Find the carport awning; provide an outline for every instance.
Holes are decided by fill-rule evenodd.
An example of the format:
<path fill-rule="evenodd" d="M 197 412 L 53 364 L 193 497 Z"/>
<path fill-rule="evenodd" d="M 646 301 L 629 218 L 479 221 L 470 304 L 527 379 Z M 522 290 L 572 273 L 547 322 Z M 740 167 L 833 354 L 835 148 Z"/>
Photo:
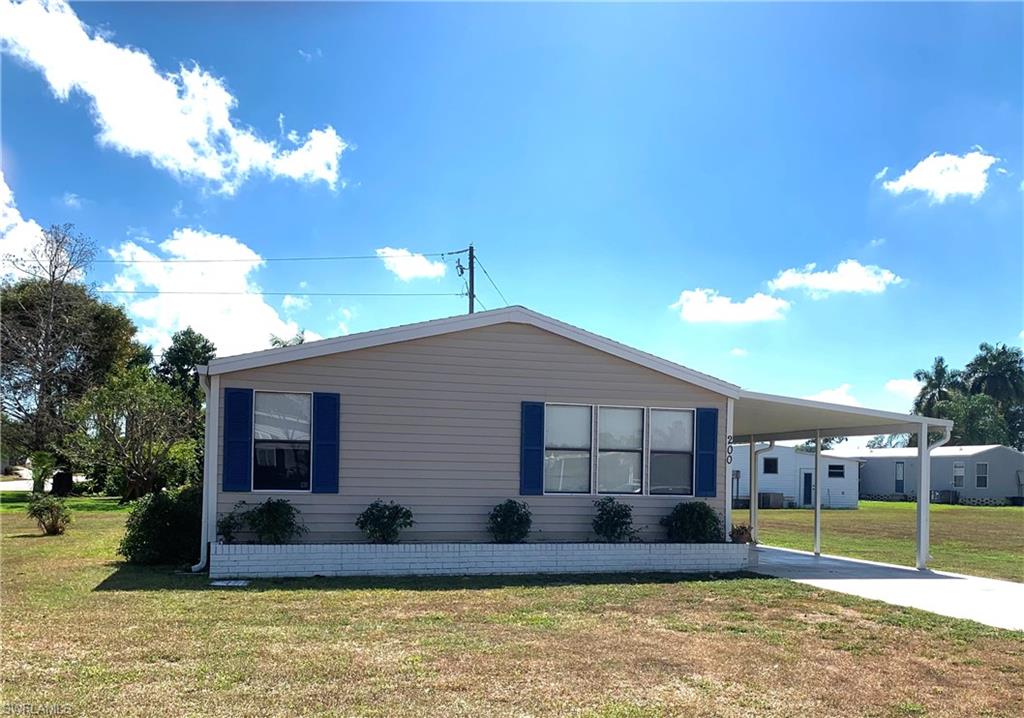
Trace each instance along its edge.
<path fill-rule="evenodd" d="M 733 434 L 738 444 L 753 434 L 758 440 L 789 440 L 813 438 L 818 430 L 822 436 L 855 436 L 917 432 L 923 424 L 927 424 L 930 431 L 943 432 L 952 427 L 952 421 L 828 403 L 741 390 L 735 401 L 733 419 Z"/>

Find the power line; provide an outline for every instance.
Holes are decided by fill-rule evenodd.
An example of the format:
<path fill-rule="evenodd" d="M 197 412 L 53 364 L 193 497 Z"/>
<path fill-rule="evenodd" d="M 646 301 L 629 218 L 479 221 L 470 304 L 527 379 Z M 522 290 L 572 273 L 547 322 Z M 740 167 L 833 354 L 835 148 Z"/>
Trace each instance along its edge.
<path fill-rule="evenodd" d="M 488 280 L 504 302 L 506 307 L 510 304 L 503 294 L 494 281 L 484 265 L 480 261 L 478 254 L 475 258 L 477 263 L 483 271 Z"/>
<path fill-rule="evenodd" d="M 465 292 L 443 293 L 409 293 L 405 292 L 351 293 L 316 292 L 295 291 L 291 292 L 202 291 L 166 290 L 95 290 L 100 294 L 156 295 L 226 295 L 283 296 L 348 297 L 442 297 L 465 296 Z"/>
<path fill-rule="evenodd" d="M 309 256 L 287 257 L 277 257 L 253 259 L 235 258 L 181 258 L 149 259 L 94 259 L 92 263 L 115 264 L 167 264 L 190 263 L 245 263 L 256 264 L 266 262 L 340 261 L 345 260 L 358 260 L 400 258 L 404 258 L 412 256 L 435 257 L 455 256 L 466 253 L 468 249 L 443 252 L 399 254 L 398 253 L 362 255 Z"/>

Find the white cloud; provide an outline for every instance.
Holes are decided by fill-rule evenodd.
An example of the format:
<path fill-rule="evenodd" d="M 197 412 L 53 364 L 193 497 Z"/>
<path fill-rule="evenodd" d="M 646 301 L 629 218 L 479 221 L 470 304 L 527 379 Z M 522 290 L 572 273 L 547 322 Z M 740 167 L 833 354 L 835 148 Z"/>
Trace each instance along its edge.
<path fill-rule="evenodd" d="M 339 316 L 338 329 L 342 335 L 348 335 L 350 332 L 350 324 L 355 314 L 353 309 L 343 307 L 339 309 L 338 316 Z"/>
<path fill-rule="evenodd" d="M 299 288 L 300 288 L 304 289 L 308 287 L 308 282 L 305 280 L 301 280 L 298 284 Z"/>
<path fill-rule="evenodd" d="M 929 195 L 933 203 L 941 203 L 951 196 L 966 195 L 978 200 L 987 189 L 988 169 L 1000 159 L 986 153 L 980 148 L 976 149 L 963 155 L 933 153 L 921 161 L 913 168 L 905 172 L 897 179 L 884 182 L 883 186 L 886 190 L 895 195 L 912 190 L 924 192 Z"/>
<path fill-rule="evenodd" d="M 212 340 L 220 356 L 268 348 L 270 334 L 286 337 L 294 336 L 301 328 L 294 322 L 285 320 L 258 294 L 259 288 L 251 276 L 263 263 L 261 256 L 236 238 L 199 229 L 175 229 L 171 237 L 159 244 L 159 255 L 129 240 L 109 252 L 113 259 L 150 261 L 125 266 L 103 290 L 159 290 L 157 295 L 111 295 L 121 300 L 140 327 L 139 339 L 157 348 L 167 347 L 172 333 L 190 326 Z M 200 263 L 151 262 L 160 259 L 205 259 L 231 259 L 243 261 Z M 240 292 L 222 295 L 170 293 L 189 291 Z M 321 338 L 317 333 L 306 331 L 307 341 Z"/>
<path fill-rule="evenodd" d="M 42 228 L 36 221 L 24 219 L 16 206 L 12 192 L 5 179 L 1 168 L 0 171 L 0 278 L 10 278 L 17 273 L 11 262 L 23 261 L 28 258 L 30 252 L 42 238 Z"/>
<path fill-rule="evenodd" d="M 420 278 L 440 278 L 446 275 L 446 265 L 441 261 L 432 261 L 422 254 L 413 253 L 404 248 L 383 247 L 375 250 L 377 256 L 381 258 L 386 268 L 403 281 L 408 281 Z"/>
<path fill-rule="evenodd" d="M 879 171 L 873 176 L 876 181 L 882 180 L 887 174 L 890 167 L 886 166 Z"/>
<path fill-rule="evenodd" d="M 869 248 L 877 248 L 882 246 L 888 241 L 884 238 L 873 238 L 868 243 Z"/>
<path fill-rule="evenodd" d="M 922 383 L 914 379 L 891 379 L 886 382 L 884 386 L 886 391 L 901 398 L 912 401 L 917 397 L 920 391 Z"/>
<path fill-rule="evenodd" d="M 780 272 L 777 277 L 769 282 L 769 288 L 774 291 L 797 289 L 802 289 L 813 299 L 820 299 L 835 293 L 881 293 L 890 285 L 902 283 L 903 279 L 891 271 L 874 265 L 862 265 L 854 259 L 842 260 L 833 270 L 814 271 L 817 264 L 811 262 L 801 269 L 791 268 Z"/>
<path fill-rule="evenodd" d="M 730 349 L 729 353 L 731 356 L 738 357 L 744 357 L 749 354 L 748 350 L 738 347 Z"/>
<path fill-rule="evenodd" d="M 722 296 L 715 290 L 698 288 L 681 292 L 678 301 L 669 307 L 673 309 L 678 309 L 681 319 L 688 322 L 709 322 L 732 323 L 769 321 L 784 319 L 784 313 L 791 306 L 788 301 L 759 292 L 741 302 L 735 302 L 730 297 Z"/>
<path fill-rule="evenodd" d="M 101 143 L 132 156 L 142 156 L 177 176 L 207 181 L 226 193 L 233 193 L 252 173 L 264 173 L 272 177 L 286 177 L 305 182 L 323 182 L 333 189 L 339 181 L 338 163 L 347 145 L 331 126 L 310 131 L 301 147 L 283 149 L 275 142 L 259 138 L 252 129 L 241 125 L 231 115 L 238 102 L 222 81 L 196 64 L 180 66 L 177 72 L 161 72 L 147 52 L 115 44 L 82 23 L 64 0 L 28 0 L 18 3 L 0 0 L 0 45 L 7 52 L 43 72 L 56 98 L 67 100 L 73 90 L 80 92 L 90 100 Z"/>
<path fill-rule="evenodd" d="M 815 394 L 803 397 L 804 399 L 858 407 L 862 404 L 850 394 L 851 384 L 845 383 L 833 389 L 825 389 Z"/>
<path fill-rule="evenodd" d="M 75 193 L 69 192 L 65 192 L 62 198 L 62 203 L 67 207 L 73 209 L 80 209 L 82 205 L 83 201 L 81 197 Z"/>
<path fill-rule="evenodd" d="M 310 303 L 308 296 L 299 296 L 287 294 L 283 298 L 282 303 L 282 308 L 286 311 L 299 311 L 309 309 Z"/>

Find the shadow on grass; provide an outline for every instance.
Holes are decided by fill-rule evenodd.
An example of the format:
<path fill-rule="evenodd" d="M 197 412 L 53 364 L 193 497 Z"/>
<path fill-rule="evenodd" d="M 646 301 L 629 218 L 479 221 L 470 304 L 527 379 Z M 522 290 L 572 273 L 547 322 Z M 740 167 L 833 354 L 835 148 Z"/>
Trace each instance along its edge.
<path fill-rule="evenodd" d="M 126 512 L 130 507 L 130 503 L 121 503 L 120 497 L 88 496 L 73 496 L 65 498 L 66 505 L 73 511 L 90 512 Z M 0 495 L 0 512 L 14 512 L 26 510 L 32 494 L 27 491 L 2 491 Z"/>
<path fill-rule="evenodd" d="M 116 570 L 95 587 L 94 591 L 153 591 L 176 590 L 199 591 L 241 591 L 246 592 L 274 590 L 361 590 L 438 591 L 479 590 L 509 588 L 608 585 L 662 584 L 748 580 L 772 580 L 769 576 L 745 572 L 700 574 L 642 573 L 531 575 L 454 576 L 436 577 L 326 577 L 249 579 L 248 585 L 243 587 L 218 587 L 210 585 L 211 580 L 206 572 L 193 574 L 181 568 L 133 566 L 123 563 L 112 563 Z"/>

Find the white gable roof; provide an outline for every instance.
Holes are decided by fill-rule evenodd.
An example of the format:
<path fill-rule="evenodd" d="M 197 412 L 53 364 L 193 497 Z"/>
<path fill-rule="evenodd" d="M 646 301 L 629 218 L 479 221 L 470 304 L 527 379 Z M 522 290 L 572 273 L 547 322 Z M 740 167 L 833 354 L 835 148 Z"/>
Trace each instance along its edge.
<path fill-rule="evenodd" d="M 837 447 L 829 451 L 831 455 L 853 458 L 916 458 L 919 450 L 915 447 L 896 448 L 860 449 Z M 1016 451 L 1010 447 L 1004 447 L 1000 445 L 969 445 L 965 446 L 944 446 L 931 450 L 931 457 L 945 457 L 974 456 L 995 449 L 1005 448 L 1010 451 Z"/>
<path fill-rule="evenodd" d="M 278 348 L 214 359 L 205 367 L 200 367 L 200 373 L 214 375 L 262 367 L 419 339 L 505 323 L 517 323 L 533 326 L 606 353 L 723 395 L 735 398 L 739 396 L 738 386 L 543 315 L 520 306 L 511 307 L 422 322 L 316 341 L 294 346 Z"/>

